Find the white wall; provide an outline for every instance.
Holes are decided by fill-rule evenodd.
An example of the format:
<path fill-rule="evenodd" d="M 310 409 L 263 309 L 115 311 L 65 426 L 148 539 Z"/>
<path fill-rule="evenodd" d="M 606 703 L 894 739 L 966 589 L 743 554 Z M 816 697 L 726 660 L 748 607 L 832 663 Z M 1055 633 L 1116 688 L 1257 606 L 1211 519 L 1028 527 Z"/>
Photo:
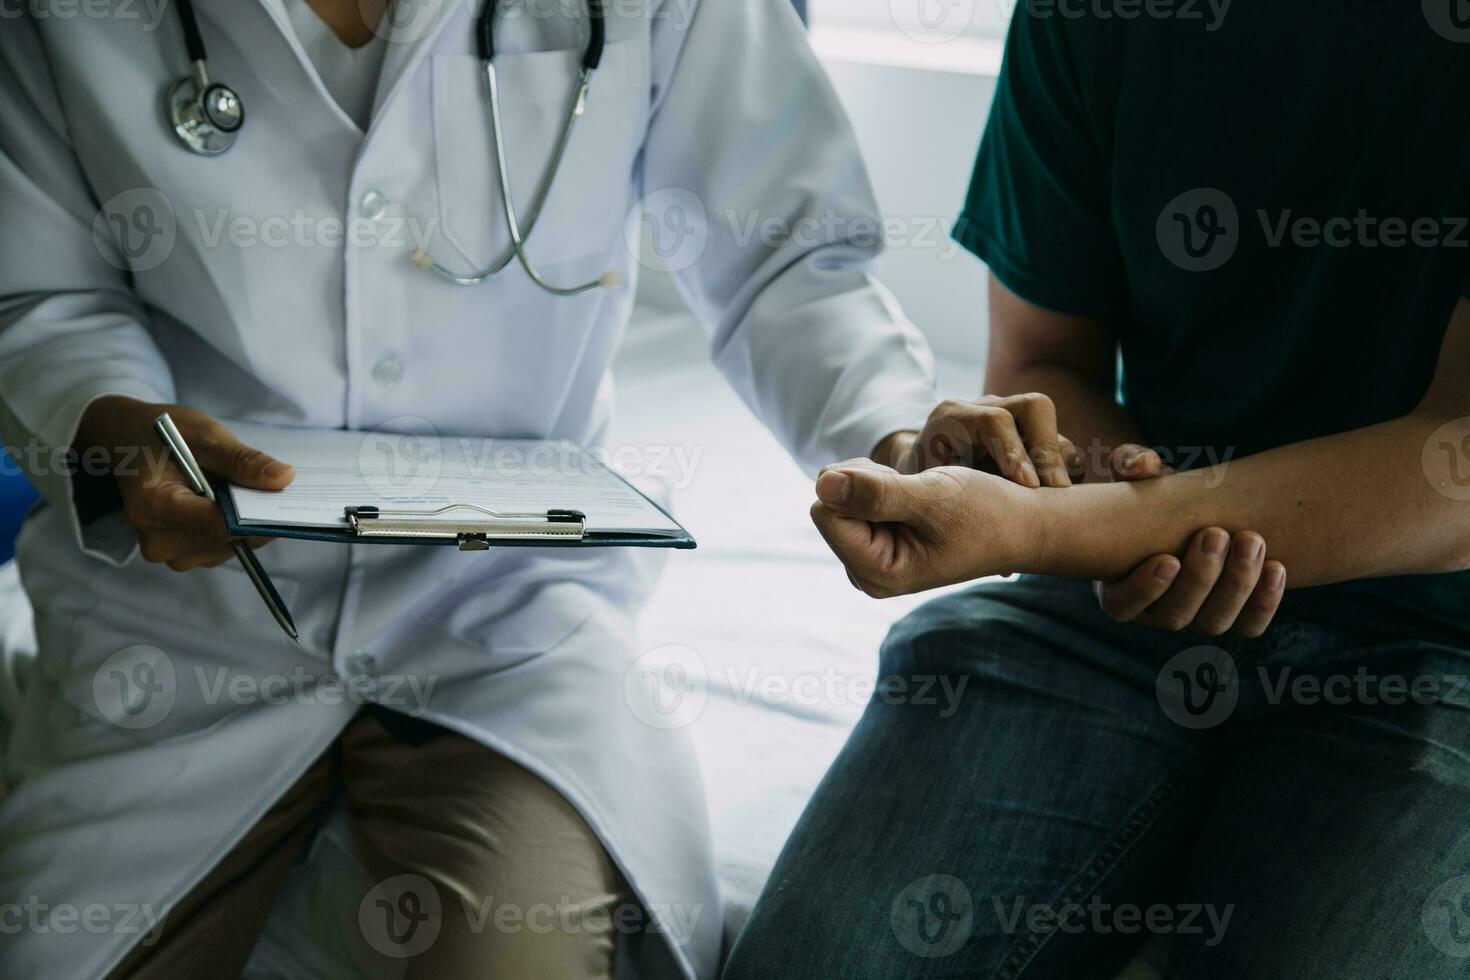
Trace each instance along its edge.
<path fill-rule="evenodd" d="M 985 339 L 984 266 L 948 236 L 962 205 L 995 85 L 991 76 L 827 60 L 825 65 L 856 130 L 884 216 L 912 229 L 908 243 L 894 241 L 878 265 L 879 276 L 898 296 L 908 314 L 929 337 L 938 354 L 961 360 L 978 362 L 983 356 Z"/>
<path fill-rule="evenodd" d="M 878 272 L 943 358 L 972 363 L 981 361 L 985 344 L 984 267 L 949 238 L 949 231 L 962 205 L 976 151 L 994 90 L 993 63 L 982 52 L 973 71 L 920 68 L 912 56 L 884 58 L 884 51 L 869 45 L 858 51 L 848 37 L 818 32 L 813 40 L 855 128 L 884 216 L 893 221 L 899 234 L 879 263 Z M 646 274 L 640 300 L 659 309 L 675 309 L 679 300 L 664 276 Z"/>

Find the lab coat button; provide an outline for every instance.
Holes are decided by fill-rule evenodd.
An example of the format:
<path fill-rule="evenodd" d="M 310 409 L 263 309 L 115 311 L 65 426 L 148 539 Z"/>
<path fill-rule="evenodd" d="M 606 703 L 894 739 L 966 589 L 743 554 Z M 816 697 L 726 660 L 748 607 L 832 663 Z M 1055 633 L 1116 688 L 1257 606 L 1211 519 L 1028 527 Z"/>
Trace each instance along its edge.
<path fill-rule="evenodd" d="M 369 190 L 361 198 L 359 204 L 359 211 L 361 215 L 371 221 L 377 221 L 382 218 L 385 213 L 388 200 L 384 194 L 377 190 Z"/>
<path fill-rule="evenodd" d="M 377 361 L 372 370 L 372 376 L 377 383 L 388 388 L 395 385 L 403 378 L 404 368 L 402 361 L 396 355 L 387 355 Z"/>

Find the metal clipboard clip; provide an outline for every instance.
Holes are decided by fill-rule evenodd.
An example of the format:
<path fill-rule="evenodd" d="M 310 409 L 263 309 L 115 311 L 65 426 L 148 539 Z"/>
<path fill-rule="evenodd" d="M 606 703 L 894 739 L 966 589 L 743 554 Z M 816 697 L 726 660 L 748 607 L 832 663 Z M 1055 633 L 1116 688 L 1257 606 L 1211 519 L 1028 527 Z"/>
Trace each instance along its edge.
<path fill-rule="evenodd" d="M 586 535 L 586 515 L 576 510 L 549 510 L 539 513 L 501 513 L 471 504 L 453 504 L 433 510 L 387 510 L 372 506 L 347 507 L 343 513 L 356 537 L 453 539 L 461 551 L 486 551 L 496 541 L 546 540 L 551 541 L 581 541 Z M 484 519 L 458 521 L 438 520 L 442 515 L 455 510 L 468 510 L 484 515 Z"/>

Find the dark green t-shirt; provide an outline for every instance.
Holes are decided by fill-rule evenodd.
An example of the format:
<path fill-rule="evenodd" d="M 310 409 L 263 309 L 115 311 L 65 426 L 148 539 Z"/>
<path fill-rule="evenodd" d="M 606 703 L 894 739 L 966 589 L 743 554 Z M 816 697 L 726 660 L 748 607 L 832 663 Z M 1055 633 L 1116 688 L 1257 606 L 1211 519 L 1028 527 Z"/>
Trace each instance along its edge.
<path fill-rule="evenodd" d="M 1210 5 L 1121 0 L 1021 0 L 1011 25 L 1003 68 L 968 199 L 954 235 L 1018 295 L 1047 309 L 1103 318 L 1121 342 L 1124 401 L 1151 443 L 1171 453 L 1176 464 L 1201 465 L 1399 417 L 1416 406 L 1432 378 L 1448 318 L 1470 274 L 1470 25 L 1414 0 L 1235 0 L 1220 17 Z M 1470 573 L 1368 580 L 1337 587 L 1460 627 L 1470 624 Z"/>

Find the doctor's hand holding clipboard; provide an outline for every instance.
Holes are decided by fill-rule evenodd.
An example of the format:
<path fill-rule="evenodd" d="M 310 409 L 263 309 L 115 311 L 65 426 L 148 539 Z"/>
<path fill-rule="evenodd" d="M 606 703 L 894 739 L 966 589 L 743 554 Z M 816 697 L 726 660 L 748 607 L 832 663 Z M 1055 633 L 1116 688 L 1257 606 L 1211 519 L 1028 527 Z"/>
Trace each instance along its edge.
<path fill-rule="evenodd" d="M 240 442 L 223 424 L 204 413 L 184 406 L 152 404 L 115 395 L 93 401 L 80 422 L 75 448 L 87 471 L 98 468 L 99 463 L 115 477 L 125 519 L 136 530 L 141 555 L 146 561 L 165 564 L 176 572 L 221 565 L 236 557 L 222 512 L 216 504 L 195 492 L 154 430 L 153 423 L 161 414 L 169 413 L 203 469 L 233 485 L 263 491 L 280 491 L 296 477 L 293 467 Z M 254 550 L 268 543 L 270 538 L 245 538 L 246 546 Z"/>

